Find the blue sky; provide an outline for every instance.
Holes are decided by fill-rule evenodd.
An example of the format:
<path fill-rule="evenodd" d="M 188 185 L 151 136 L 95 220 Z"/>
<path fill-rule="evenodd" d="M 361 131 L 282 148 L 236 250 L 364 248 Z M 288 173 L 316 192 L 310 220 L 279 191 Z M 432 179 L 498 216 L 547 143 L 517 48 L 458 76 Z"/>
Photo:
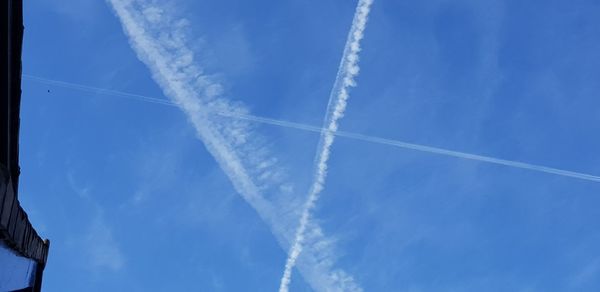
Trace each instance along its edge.
<path fill-rule="evenodd" d="M 313 162 L 320 134 L 214 116 L 196 120 L 202 109 L 192 109 L 197 104 L 320 127 L 353 17 L 356 1 L 251 1 L 229 0 L 187 1 L 140 1 L 130 12 L 146 17 L 145 31 L 164 44 L 180 36 L 185 50 L 167 50 L 157 55 L 189 72 L 175 81 L 159 76 L 153 56 L 141 57 L 111 3 L 98 0 L 33 1 L 25 2 L 24 23 L 23 74 L 185 103 L 179 108 L 24 79 L 22 103 L 20 199 L 38 232 L 51 239 L 49 262 L 44 275 L 44 291 L 277 291 L 301 209 L 314 175 Z M 331 275 L 343 275 L 363 291 L 599 291 L 600 283 L 599 183 L 585 180 L 399 148 L 340 137 L 332 146 L 326 183 L 311 220 L 312 235 L 292 275 L 291 292 L 341 288 Z M 352 89 L 340 130 L 600 176 L 600 100 L 600 22 L 597 1 L 374 1 L 361 45 L 358 86 Z M 252 201 L 252 191 L 232 165 L 239 162 L 265 202 Z M 156 23 L 150 10 L 140 13 L 139 7 L 163 9 Z M 193 74 L 211 86 L 190 82 Z M 239 158 L 232 162 L 222 153 L 235 153 Z M 216 133 L 224 138 L 205 139 Z"/>

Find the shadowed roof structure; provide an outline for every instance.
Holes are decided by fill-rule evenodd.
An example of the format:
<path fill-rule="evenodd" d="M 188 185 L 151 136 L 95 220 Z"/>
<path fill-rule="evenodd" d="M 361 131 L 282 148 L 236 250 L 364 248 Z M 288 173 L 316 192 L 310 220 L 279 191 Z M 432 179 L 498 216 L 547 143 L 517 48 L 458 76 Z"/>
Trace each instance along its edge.
<path fill-rule="evenodd" d="M 21 86 L 21 56 L 23 33 L 22 0 L 8 0 L 2 2 L 2 19 L 1 23 L 4 42 L 2 49 L 2 71 L 1 81 L 2 95 L 0 103 L 0 245 L 0 291 L 41 291 L 42 273 L 47 260 L 49 241 L 41 238 L 31 224 L 26 213 L 21 206 L 18 197 L 18 191 L 20 170 L 19 163 L 19 138 L 20 116 Z"/>

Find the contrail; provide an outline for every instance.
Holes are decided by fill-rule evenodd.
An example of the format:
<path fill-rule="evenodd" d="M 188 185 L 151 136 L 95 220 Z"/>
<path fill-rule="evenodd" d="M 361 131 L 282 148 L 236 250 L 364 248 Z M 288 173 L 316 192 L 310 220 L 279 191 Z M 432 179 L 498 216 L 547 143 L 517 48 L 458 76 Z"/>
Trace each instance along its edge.
<path fill-rule="evenodd" d="M 138 1 L 108 0 L 119 19 L 132 47 L 141 61 L 150 69 L 154 79 L 168 96 L 182 109 L 196 130 L 197 134 L 225 172 L 229 177 L 237 191 L 243 195 L 250 204 L 261 208 L 265 208 L 266 203 L 259 194 L 258 187 L 251 179 L 235 149 L 207 113 L 207 109 L 215 106 L 210 103 L 219 100 L 217 92 L 207 97 L 210 88 L 218 88 L 219 84 L 208 79 L 203 73 L 201 68 L 196 67 L 193 63 L 193 55 L 183 42 L 184 37 L 180 31 L 181 27 L 170 28 L 177 25 L 169 19 L 165 19 L 163 10 L 142 0 Z M 142 98 L 136 95 L 121 95 L 121 96 L 159 103 L 153 99 Z M 221 106 L 226 110 L 237 110 L 225 104 Z M 159 36 L 161 30 L 172 30 L 165 34 Z M 117 94 L 116 92 L 110 91 L 104 93 Z M 83 91 L 90 88 L 82 87 Z M 195 83 L 197 78 L 201 83 Z"/>
<path fill-rule="evenodd" d="M 550 174 L 590 181 L 595 182 L 600 182 L 600 176 L 596 176 L 588 174 L 559 169 L 550 167 L 532 164 L 516 161 L 503 159 L 480 155 L 456 151 L 416 144 L 395 140 L 370 136 L 349 132 L 337 131 L 336 136 L 344 137 L 367 142 L 391 146 L 423 152 L 448 156 L 476 161 L 501 165 L 540 172 Z"/>
<path fill-rule="evenodd" d="M 137 94 L 102 88 L 84 85 L 68 82 L 50 79 L 27 74 L 22 74 L 23 78 L 41 83 L 71 89 L 97 94 L 109 95 L 147 102 L 165 105 L 169 106 L 178 107 L 177 105 L 169 100 L 151 97 L 146 96 Z"/>
<path fill-rule="evenodd" d="M 334 136 L 360 141 L 428 153 L 494 164 L 523 169 L 566 177 L 595 182 L 600 182 L 600 176 L 596 176 L 588 174 L 559 169 L 545 166 L 510 160 L 463 152 L 401 141 L 339 130 L 335 132 L 331 132 Z M 51 79 L 25 74 L 23 74 L 23 78 L 37 82 L 55 86 L 98 94 L 109 95 L 173 107 L 177 107 L 176 104 L 168 100 L 137 94 L 95 87 Z M 264 117 L 246 114 L 234 114 L 222 112 L 222 113 L 217 112 L 212 114 L 264 124 L 281 127 L 317 133 L 321 134 L 328 131 L 327 129 L 311 125 Z"/>
<path fill-rule="evenodd" d="M 373 0 L 359 0 L 354 16 L 351 28 L 347 39 L 342 58 L 330 97 L 323 127 L 328 129 L 321 134 L 317 151 L 315 176 L 304 207 L 292 246 L 288 254 L 282 278 L 281 277 L 279 292 L 288 292 L 293 269 L 305 243 L 305 234 L 309 221 L 311 213 L 323 189 L 327 173 L 327 165 L 330 154 L 330 149 L 334 141 L 334 134 L 338 128 L 338 120 L 343 117 L 349 95 L 349 88 L 356 86 L 354 78 L 358 75 L 359 71 L 358 63 L 360 48 L 360 41 L 362 40 L 368 17 Z"/>
<path fill-rule="evenodd" d="M 293 187 L 288 182 L 276 159 L 270 152 L 263 139 L 251 128 L 252 124 L 240 119 L 225 119 L 225 115 L 235 116 L 247 114 L 247 109 L 223 97 L 223 87 L 194 62 L 194 53 L 187 45 L 189 22 L 185 19 L 173 19 L 169 13 L 174 10 L 162 6 L 165 2 L 152 0 L 107 0 L 111 5 L 122 26 L 132 48 L 138 57 L 149 69 L 153 78 L 165 93 L 184 113 L 196 131 L 198 137 L 229 179 L 235 189 L 269 227 L 282 248 L 287 250 L 293 238 L 293 232 L 290 228 L 297 220 L 298 213 L 285 211 L 290 209 L 297 210 L 297 205 L 301 205 L 293 194 Z M 307 248 L 305 255 L 299 265 L 300 271 L 314 290 L 322 291 L 343 290 L 357 290 L 354 280 L 342 270 L 333 267 L 334 252 L 329 242 L 317 224 L 312 223 L 308 230 L 313 239 L 322 244 Z M 277 194 L 272 198 L 267 200 L 267 194 Z M 139 96 L 126 95 L 121 97 L 139 98 Z"/>

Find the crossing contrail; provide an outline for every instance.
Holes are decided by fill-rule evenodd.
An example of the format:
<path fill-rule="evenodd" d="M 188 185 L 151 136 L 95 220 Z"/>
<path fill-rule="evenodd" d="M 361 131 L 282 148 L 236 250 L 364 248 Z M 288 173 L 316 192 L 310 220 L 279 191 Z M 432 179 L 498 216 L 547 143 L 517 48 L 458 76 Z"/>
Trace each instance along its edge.
<path fill-rule="evenodd" d="M 247 108 L 240 103 L 226 97 L 222 83 L 206 72 L 200 63 L 196 62 L 195 51 L 188 43 L 195 37 L 190 34 L 190 21 L 176 15 L 170 1 L 140 0 L 107 0 L 119 20 L 131 47 L 140 61 L 145 64 L 154 80 L 162 90 L 165 96 L 172 100 L 185 114 L 205 148 L 214 158 L 237 192 L 256 212 L 269 227 L 282 249 L 287 250 L 294 235 L 289 226 L 293 226 L 297 221 L 298 212 L 285 212 L 291 209 L 296 210 L 301 203 L 298 197 L 294 195 L 294 188 L 284 169 L 263 138 L 249 122 L 239 119 L 224 118 L 224 115 L 248 114 Z M 311 287 L 319 291 L 345 290 L 349 287 L 357 287 L 352 278 L 343 270 L 333 266 L 334 252 L 333 247 L 321 245 L 307 248 L 299 269 Z M 309 232 L 316 242 L 330 242 L 316 223 L 309 225 Z"/>
<path fill-rule="evenodd" d="M 313 183 L 310 189 L 300 217 L 299 225 L 296 231 L 295 238 L 289 251 L 280 285 L 279 292 L 287 292 L 291 281 L 292 271 L 302 251 L 303 247 L 306 243 L 306 230 L 309 224 L 310 217 L 318 199 L 320 194 L 324 188 L 330 154 L 330 150 L 335 138 L 334 134 L 338 129 L 338 120 L 343 117 L 346 107 L 350 88 L 356 86 L 354 78 L 358 75 L 359 71 L 358 63 L 360 48 L 360 41 L 362 40 L 368 17 L 373 0 L 359 0 L 356 9 L 349 34 L 346 43 L 336 78 L 329 99 L 323 126 L 328 130 L 321 133 L 317 149 L 318 153 L 315 160 L 315 173 Z M 359 287 L 352 290 L 361 290 Z"/>
<path fill-rule="evenodd" d="M 339 130 L 335 132 L 331 132 L 334 136 L 360 141 L 428 153 L 487 163 L 523 169 L 555 175 L 583 180 L 595 182 L 600 182 L 600 176 L 571 171 L 539 165 L 475 154 L 451 150 L 419 144 L 390 139 Z M 50 79 L 26 74 L 22 74 L 24 79 L 50 85 L 97 94 L 107 95 L 174 107 L 178 106 L 169 100 L 131 93 L 78 84 L 74 83 Z M 236 114 L 221 112 L 216 112 L 214 114 L 226 117 L 245 120 L 258 123 L 281 127 L 317 133 L 321 134 L 328 131 L 327 129 L 311 125 L 264 117 L 246 114 Z"/>

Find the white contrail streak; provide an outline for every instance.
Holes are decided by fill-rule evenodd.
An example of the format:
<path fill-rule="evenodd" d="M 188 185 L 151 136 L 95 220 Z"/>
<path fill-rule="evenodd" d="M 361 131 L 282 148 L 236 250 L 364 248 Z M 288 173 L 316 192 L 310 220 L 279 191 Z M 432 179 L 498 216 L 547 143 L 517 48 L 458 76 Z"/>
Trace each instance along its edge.
<path fill-rule="evenodd" d="M 138 94 L 130 93 L 114 90 L 78 84 L 74 83 L 51 79 L 36 76 L 27 74 L 22 74 L 22 78 L 54 86 L 82 91 L 97 94 L 108 95 L 153 103 L 176 107 L 178 107 L 177 105 L 169 100 L 151 97 L 146 96 Z"/>
<path fill-rule="evenodd" d="M 144 1 L 109 0 L 120 21 L 133 49 L 150 70 L 155 80 L 163 90 L 185 113 L 208 150 L 215 158 L 238 192 L 255 208 L 268 209 L 267 204 L 258 192 L 259 187 L 255 184 L 231 142 L 223 133 L 206 112 L 213 107 L 222 108 L 227 111 L 235 109 L 221 101 L 218 95 L 217 88 L 219 84 L 210 80 L 203 74 L 202 70 L 193 64 L 193 53 L 184 45 L 184 37 L 177 26 L 182 24 L 174 23 L 169 19 L 164 19 L 162 10 Z M 155 101 L 134 95 L 122 95 L 126 97 L 137 98 L 151 102 Z M 159 32 L 164 29 L 171 29 L 168 25 L 175 26 L 174 30 L 163 34 Z M 116 92 L 105 92 L 113 94 Z"/>
<path fill-rule="evenodd" d="M 305 243 L 305 233 L 309 223 L 311 213 L 323 189 L 327 173 L 327 164 L 330 154 L 330 149 L 334 141 L 334 134 L 338 128 L 338 120 L 343 117 L 349 95 L 349 88 L 356 86 L 354 78 L 358 75 L 359 71 L 358 63 L 360 48 L 360 41 L 362 40 L 368 17 L 373 0 L 359 0 L 344 50 L 341 61 L 333 88 L 331 92 L 324 122 L 324 127 L 327 131 L 322 132 L 317 151 L 315 176 L 304 207 L 291 249 L 289 251 L 279 289 L 280 292 L 288 292 L 291 280 L 292 270 L 302 250 Z"/>
<path fill-rule="evenodd" d="M 292 194 L 293 187 L 282 178 L 284 174 L 278 167 L 278 162 L 269 152 L 262 138 L 251 128 L 251 124 L 241 119 L 229 119 L 225 117 L 248 114 L 246 109 L 222 97 L 222 86 L 194 62 L 194 53 L 187 45 L 187 36 L 185 32 L 188 22 L 184 19 L 172 19 L 169 13 L 172 9 L 162 7 L 165 1 L 153 0 L 107 0 L 111 5 L 122 26 L 137 57 L 149 68 L 153 78 L 165 93 L 185 114 L 208 151 L 215 159 L 236 190 L 269 226 L 282 248 L 287 250 L 293 238 L 293 232 L 290 226 L 297 222 L 298 213 L 286 210 L 297 210 L 300 203 Z M 308 248 L 299 266 L 301 272 L 314 290 L 323 291 L 342 290 L 346 291 L 359 289 L 352 278 L 343 271 L 333 267 L 334 251 L 329 242 L 317 224 L 311 223 L 308 234 L 320 245 Z M 270 194 L 277 195 L 269 200 L 264 196 Z M 128 95 L 122 97 L 140 98 Z"/>
<path fill-rule="evenodd" d="M 544 166 L 511 160 L 497 158 L 435 147 L 378 137 L 339 130 L 331 134 L 339 137 L 377 144 L 391 146 L 405 149 L 475 161 L 500 165 L 567 177 L 595 182 L 600 182 L 600 176 L 593 175 L 565 170 Z M 95 87 L 51 79 L 25 74 L 24 73 L 22 78 L 50 85 L 93 93 L 126 98 L 173 107 L 177 107 L 176 104 L 168 100 L 126 92 L 119 91 Z M 328 130 L 316 126 L 282 120 L 246 114 L 217 113 L 214 114 L 232 118 L 245 120 L 258 123 L 317 133 L 323 133 Z"/>
<path fill-rule="evenodd" d="M 540 172 L 567 177 L 596 182 L 600 182 L 600 176 L 596 176 L 588 174 L 565 170 L 544 166 L 509 160 L 473 154 L 450 150 L 428 146 L 410 143 L 394 140 L 370 136 L 354 133 L 338 131 L 337 136 L 360 140 L 367 142 L 382 144 L 401 148 L 442 155 L 465 159 L 501 165 Z"/>

